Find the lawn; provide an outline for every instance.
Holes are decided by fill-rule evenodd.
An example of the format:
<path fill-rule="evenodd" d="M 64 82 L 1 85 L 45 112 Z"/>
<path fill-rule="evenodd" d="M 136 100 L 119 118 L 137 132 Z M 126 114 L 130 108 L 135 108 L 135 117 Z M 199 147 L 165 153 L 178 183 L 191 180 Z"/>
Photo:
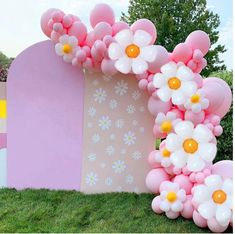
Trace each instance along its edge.
<path fill-rule="evenodd" d="M 162 215 L 157 215 L 153 213 L 150 206 L 153 195 L 149 194 L 143 194 L 139 195 L 132 193 L 114 193 L 94 195 L 85 195 L 81 193 L 73 191 L 26 190 L 22 191 L 17 191 L 13 189 L 0 189 L 0 232 L 91 232 L 180 232 L 209 232 L 208 229 L 201 229 L 194 225 L 193 221 L 180 218 L 176 220 L 171 220 Z"/>

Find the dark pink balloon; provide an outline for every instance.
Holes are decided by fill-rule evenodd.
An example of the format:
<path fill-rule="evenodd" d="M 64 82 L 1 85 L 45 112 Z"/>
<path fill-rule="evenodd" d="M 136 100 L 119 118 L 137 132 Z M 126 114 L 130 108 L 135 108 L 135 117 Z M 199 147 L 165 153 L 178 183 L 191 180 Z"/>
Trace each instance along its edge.
<path fill-rule="evenodd" d="M 146 19 L 140 19 L 138 20 L 131 25 L 131 31 L 132 29 L 134 33 L 135 31 L 139 30 L 143 30 L 147 32 L 152 36 L 152 40 L 151 42 L 153 45 L 157 38 L 157 31 L 155 26 L 150 20 Z"/>
<path fill-rule="evenodd" d="M 97 24 L 96 25 L 94 29 L 95 35 L 98 40 L 102 40 L 106 35 L 110 35 L 111 37 L 112 33 L 112 28 L 108 23 L 104 22 L 101 22 Z"/>
<path fill-rule="evenodd" d="M 151 96 L 149 99 L 148 104 L 148 109 L 151 114 L 156 117 L 159 112 L 167 113 L 171 108 L 172 107 L 172 103 L 170 101 L 168 102 L 164 102 L 159 99 L 159 98 Z"/>
<path fill-rule="evenodd" d="M 181 62 L 179 61 L 186 63 L 191 59 L 193 52 L 191 48 L 192 47 L 190 47 L 185 43 L 181 43 L 177 45 L 174 49 L 171 56 L 176 62 Z"/>
<path fill-rule="evenodd" d="M 197 49 L 201 50 L 204 56 L 207 53 L 210 47 L 211 43 L 210 44 L 210 39 L 208 35 L 208 34 L 203 31 L 199 30 L 193 31 L 195 32 L 190 33 L 186 39 L 185 43 L 189 46 L 194 50 Z"/>
<path fill-rule="evenodd" d="M 115 17 L 114 13 L 112 9 L 109 5 L 105 4 L 101 3 L 103 4 L 97 4 L 93 10 L 91 11 L 90 16 L 90 23 L 93 28 L 99 23 L 101 22 L 105 22 L 112 26 L 113 25 L 115 21 Z"/>
<path fill-rule="evenodd" d="M 78 43 L 81 45 L 85 40 L 87 35 L 87 29 L 85 25 L 81 22 L 77 21 L 78 22 L 74 22 L 70 28 L 69 27 L 68 34 L 74 36 L 78 39 Z"/>

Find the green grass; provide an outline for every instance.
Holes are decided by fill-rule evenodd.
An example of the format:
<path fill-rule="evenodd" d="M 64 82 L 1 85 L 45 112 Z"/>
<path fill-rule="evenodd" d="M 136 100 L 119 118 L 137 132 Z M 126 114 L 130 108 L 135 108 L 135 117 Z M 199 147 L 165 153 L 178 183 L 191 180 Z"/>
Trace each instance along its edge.
<path fill-rule="evenodd" d="M 175 232 L 208 232 L 208 229 L 201 229 L 194 225 L 193 221 L 180 218 L 173 220 L 168 219 L 165 215 L 157 215 L 153 213 L 150 206 L 153 196 L 150 194 L 143 194 L 139 195 L 132 193 L 114 193 L 94 195 L 85 195 L 81 193 L 73 191 L 26 190 L 18 191 L 12 189 L 0 189 L 0 232 Z"/>

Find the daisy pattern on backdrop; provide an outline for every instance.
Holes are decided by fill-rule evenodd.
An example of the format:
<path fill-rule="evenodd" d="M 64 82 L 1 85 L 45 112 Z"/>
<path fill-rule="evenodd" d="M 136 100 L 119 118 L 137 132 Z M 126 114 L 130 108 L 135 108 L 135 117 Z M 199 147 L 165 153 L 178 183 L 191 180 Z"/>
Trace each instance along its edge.
<path fill-rule="evenodd" d="M 98 143 L 100 140 L 100 135 L 98 134 L 94 134 L 92 137 L 92 142 L 94 143 Z"/>
<path fill-rule="evenodd" d="M 109 129 L 111 125 L 111 118 L 110 120 L 109 116 L 102 116 L 100 120 L 99 121 L 99 127 L 104 131 Z"/>
<path fill-rule="evenodd" d="M 115 89 L 115 93 L 119 95 L 120 96 L 122 96 L 127 93 L 128 87 L 127 81 L 126 83 L 124 80 L 120 80 L 122 81 L 118 81 L 115 86 L 114 89 Z"/>
<path fill-rule="evenodd" d="M 57 55 L 62 56 L 64 61 L 69 63 L 72 62 L 72 61 L 75 56 L 76 50 L 80 47 L 76 46 L 78 45 L 78 41 L 76 37 L 74 36 L 73 36 L 64 35 L 59 38 L 59 42 L 55 45 L 55 51 Z"/>
<path fill-rule="evenodd" d="M 90 107 L 88 110 L 88 114 L 90 117 L 94 117 L 96 113 L 96 109 L 94 107 Z"/>
<path fill-rule="evenodd" d="M 206 97 L 205 99 L 205 92 L 201 89 L 200 89 L 185 101 L 184 107 L 188 110 L 191 110 L 192 112 L 197 113 L 201 112 L 203 110 L 207 109 L 209 106 L 209 101 Z"/>
<path fill-rule="evenodd" d="M 128 184 L 132 184 L 134 180 L 134 177 L 131 175 L 127 175 L 125 180 L 126 180 L 127 185 Z"/>
<path fill-rule="evenodd" d="M 88 156 L 89 161 L 95 161 L 96 159 L 96 154 L 94 153 L 90 153 Z"/>
<path fill-rule="evenodd" d="M 199 184 L 201 185 L 196 186 L 193 192 L 193 200 L 198 206 L 197 210 L 202 217 L 208 221 L 214 219 L 222 226 L 228 226 L 232 220 L 233 200 L 233 184 L 232 179 L 228 178 L 223 179 L 220 175 L 209 175 L 205 180 L 204 184 Z"/>
<path fill-rule="evenodd" d="M 111 177 L 107 177 L 105 180 L 105 185 L 110 186 L 112 185 L 113 181 Z"/>
<path fill-rule="evenodd" d="M 86 179 L 86 184 L 90 185 L 88 186 L 92 186 L 96 185 L 97 181 L 98 181 L 98 177 L 96 173 L 92 172 L 91 172 L 87 174 Z"/>
<path fill-rule="evenodd" d="M 127 110 L 128 115 L 129 114 L 133 114 L 135 111 L 136 110 L 134 106 L 132 105 L 128 105 L 126 110 Z"/>
<path fill-rule="evenodd" d="M 108 145 L 110 146 L 107 146 L 106 150 L 106 154 L 110 155 L 109 156 L 113 155 L 115 150 L 113 146 L 112 145 Z"/>
<path fill-rule="evenodd" d="M 132 158 L 135 160 L 139 160 L 142 156 L 141 152 L 137 151 L 136 151 L 132 153 Z"/>
<path fill-rule="evenodd" d="M 105 101 L 105 100 L 107 96 L 106 91 L 101 88 L 100 88 L 98 89 L 97 89 L 93 95 L 95 102 L 98 102 L 100 104 Z"/>
<path fill-rule="evenodd" d="M 123 172 L 125 170 L 126 166 L 124 161 L 119 160 L 114 162 L 112 167 L 115 173 L 119 173 L 118 174 Z"/>
<path fill-rule="evenodd" d="M 130 131 L 129 130 L 126 134 L 125 132 L 123 139 L 125 144 L 129 146 L 132 145 L 134 145 L 136 140 L 136 137 L 134 133 Z"/>
<path fill-rule="evenodd" d="M 153 80 L 153 84 L 158 90 L 157 89 L 157 94 L 160 99 L 165 102 L 172 100 L 172 103 L 176 105 L 180 105 L 184 104 L 188 97 L 192 96 L 195 93 L 197 89 L 197 84 L 194 80 L 194 73 L 186 66 L 182 64 L 178 66 L 177 65 L 177 64 L 173 62 L 170 62 L 161 67 L 161 73 L 156 73 L 154 76 Z"/>
<path fill-rule="evenodd" d="M 115 124 L 117 128 L 123 128 L 124 124 L 124 120 L 122 119 L 118 119 Z"/>
<path fill-rule="evenodd" d="M 136 102 L 141 96 L 141 95 L 140 91 L 137 90 L 132 93 L 132 97 Z"/>
<path fill-rule="evenodd" d="M 115 99 L 111 99 L 109 103 L 110 110 L 111 109 L 113 110 L 117 108 L 118 104 L 118 103 Z"/>
<path fill-rule="evenodd" d="M 166 141 L 166 148 L 172 153 L 170 158 L 173 165 L 178 168 L 183 168 L 186 164 L 189 171 L 197 172 L 203 170 L 207 163 L 211 163 L 214 159 L 217 151 L 217 148 L 215 144 L 210 142 L 213 138 L 213 134 L 205 125 L 199 124 L 195 129 L 192 122 L 188 121 L 182 121 L 177 123 L 174 129 L 176 133 L 171 133 L 167 136 Z"/>
<path fill-rule="evenodd" d="M 137 30 L 133 32 L 129 29 L 124 29 L 117 33 L 114 38 L 115 38 L 116 42 L 111 43 L 108 50 L 108 53 L 111 60 L 115 60 L 115 65 L 116 69 L 122 73 L 126 74 L 131 72 L 131 71 L 135 74 L 141 74 L 145 72 L 148 68 L 148 62 L 153 62 L 155 58 L 154 53 L 155 46 L 151 45 L 152 37 L 150 34 L 145 31 L 141 30 Z"/>

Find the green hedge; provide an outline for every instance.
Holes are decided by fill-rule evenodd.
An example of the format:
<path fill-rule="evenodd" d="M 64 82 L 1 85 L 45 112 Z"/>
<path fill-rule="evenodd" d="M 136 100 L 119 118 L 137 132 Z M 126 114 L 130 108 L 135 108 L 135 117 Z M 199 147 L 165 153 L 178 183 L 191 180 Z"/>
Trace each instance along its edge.
<path fill-rule="evenodd" d="M 231 106 L 230 110 L 223 119 L 222 118 L 221 124 L 223 128 L 223 133 L 220 137 L 216 138 L 218 139 L 218 152 L 215 161 L 218 161 L 227 159 L 232 160 L 233 150 L 233 106 Z M 230 71 L 223 71 L 221 72 L 212 73 L 209 77 L 217 77 L 222 79 L 226 81 L 232 89 L 233 81 L 233 73 Z"/>

